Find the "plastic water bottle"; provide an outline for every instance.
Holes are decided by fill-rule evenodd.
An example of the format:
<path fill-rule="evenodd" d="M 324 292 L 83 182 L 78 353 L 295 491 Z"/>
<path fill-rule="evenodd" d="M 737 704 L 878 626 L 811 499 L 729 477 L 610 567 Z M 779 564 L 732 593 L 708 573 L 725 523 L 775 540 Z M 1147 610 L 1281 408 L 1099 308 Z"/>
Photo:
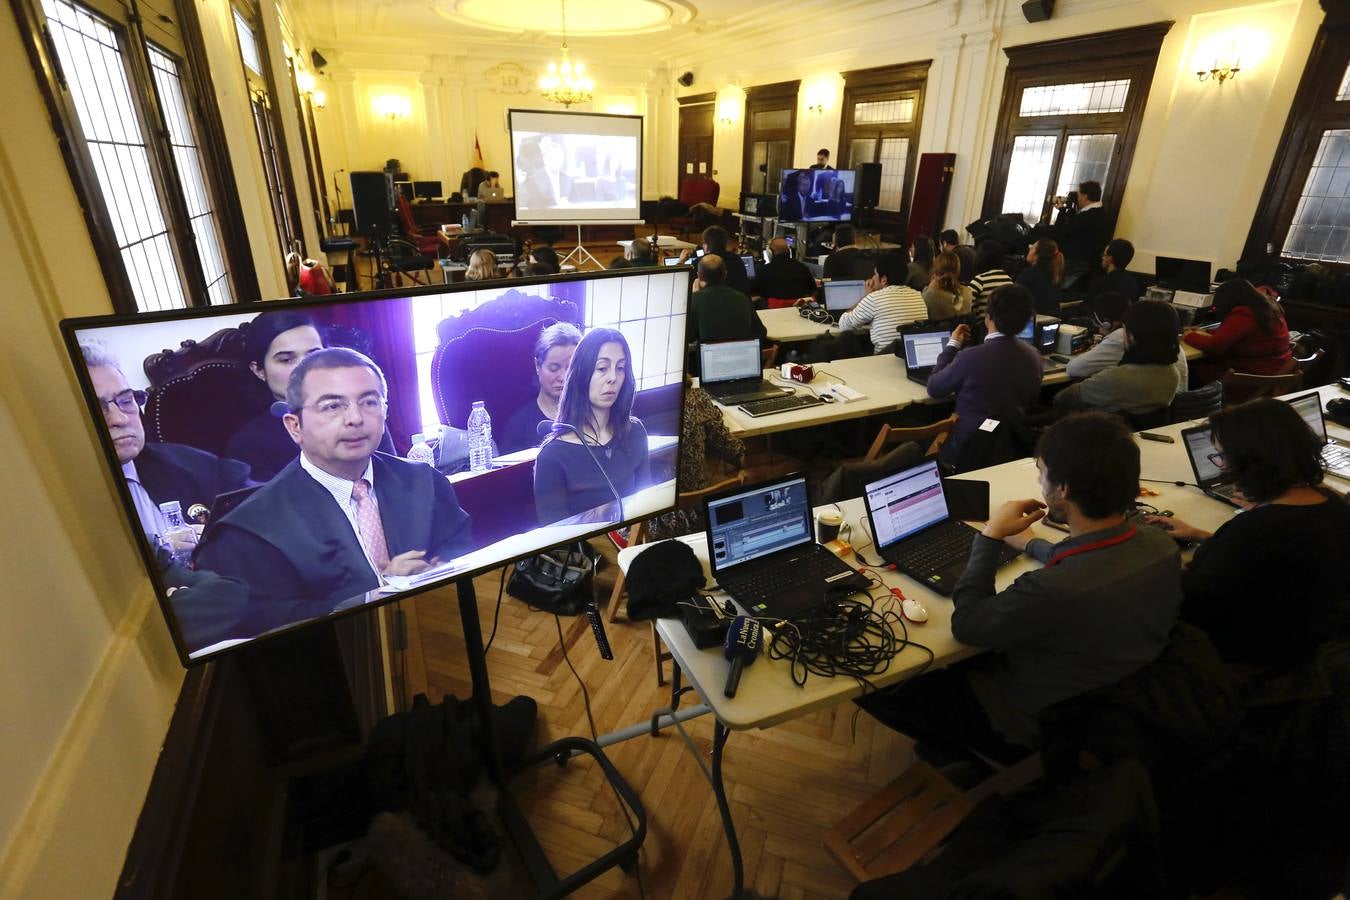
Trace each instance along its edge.
<path fill-rule="evenodd" d="M 412 435 L 412 445 L 407 454 L 406 459 L 411 462 L 423 463 L 435 467 L 435 453 L 427 441 L 423 432 Z"/>
<path fill-rule="evenodd" d="M 174 500 L 161 503 L 158 507 L 166 520 L 168 525 L 162 537 L 172 557 L 174 563 L 185 566 L 190 565 L 193 549 L 197 541 L 196 531 L 184 521 L 180 501 Z"/>
<path fill-rule="evenodd" d="M 491 468 L 492 460 L 492 432 L 491 419 L 483 401 L 474 401 L 467 423 L 470 467 L 470 472 L 482 472 Z"/>

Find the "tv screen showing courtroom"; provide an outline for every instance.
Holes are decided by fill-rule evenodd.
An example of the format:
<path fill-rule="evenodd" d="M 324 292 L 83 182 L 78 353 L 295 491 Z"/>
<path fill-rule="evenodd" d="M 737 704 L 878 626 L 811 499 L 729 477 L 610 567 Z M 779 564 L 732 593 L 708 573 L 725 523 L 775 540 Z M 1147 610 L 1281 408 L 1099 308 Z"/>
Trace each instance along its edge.
<path fill-rule="evenodd" d="M 384 602 L 673 508 L 685 355 L 685 320 L 690 271 L 681 268 L 651 272 L 602 272 L 274 302 L 63 322 L 66 341 L 128 522 L 184 664 L 193 664 L 256 639 Z"/>

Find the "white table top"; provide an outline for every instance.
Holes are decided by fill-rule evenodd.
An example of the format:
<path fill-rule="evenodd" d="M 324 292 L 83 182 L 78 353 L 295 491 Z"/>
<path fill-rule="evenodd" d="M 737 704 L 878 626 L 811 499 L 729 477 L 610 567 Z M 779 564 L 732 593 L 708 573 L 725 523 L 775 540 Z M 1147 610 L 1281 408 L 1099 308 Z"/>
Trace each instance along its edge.
<path fill-rule="evenodd" d="M 795 686 L 786 660 L 772 660 L 765 654 L 745 672 L 736 698 L 724 698 L 722 691 L 729 665 L 719 648 L 696 649 L 679 619 L 657 619 L 657 632 L 703 700 L 726 725 L 734 729 L 765 728 L 857 696 L 861 691 L 853 679 L 809 676 L 804 687 Z M 1174 437 L 1176 444 L 1139 440 L 1142 478 L 1157 479 L 1165 483 L 1144 482 L 1143 486 L 1158 493 L 1141 499 L 1202 529 L 1213 531 L 1237 513 L 1230 507 L 1203 494 L 1195 487 L 1177 487 L 1168 481 L 1190 481 L 1193 475 L 1178 433 L 1192 422 L 1149 430 Z M 908 624 L 910 638 L 932 650 L 940 667 L 980 651 L 956 642 L 949 629 L 953 603 L 905 575 L 890 571 L 880 574 L 883 584 L 899 586 L 906 595 L 919 600 L 927 609 L 930 618 L 922 625 Z M 957 477 L 989 481 L 991 510 L 1008 500 L 1040 496 L 1035 461 L 1028 458 Z M 863 548 L 863 555 L 871 562 L 879 561 L 867 528 L 858 526 L 866 511 L 860 498 L 839 504 L 852 531 L 852 543 Z M 906 647 L 892 662 L 887 672 L 872 680 L 879 686 L 891 684 L 921 669 L 928 656 L 914 647 Z M 1000 589 L 1039 564 L 1021 555 L 1000 569 L 995 580 Z M 710 584 L 705 535 L 680 537 L 695 550 Z M 625 570 L 647 544 L 621 550 L 618 563 Z M 1350 393 L 1331 385 L 1318 389 L 1324 403 L 1332 397 L 1350 397 Z M 1044 526 L 1032 526 L 1037 535 L 1058 541 L 1066 535 Z M 1350 440 L 1350 431 L 1328 421 L 1331 435 Z M 894 599 L 888 594 L 876 604 L 882 609 L 891 609 Z M 720 590 L 712 593 L 720 601 L 727 598 Z"/>
<path fill-rule="evenodd" d="M 659 235 L 657 238 L 657 246 L 662 249 L 675 250 L 695 249 L 697 245 L 674 237 L 669 235 Z M 626 249 L 633 243 L 633 239 L 616 241 L 618 245 Z M 647 238 L 642 238 L 643 241 L 647 241 Z"/>
<path fill-rule="evenodd" d="M 818 323 L 802 317 L 796 308 L 790 307 L 757 310 L 757 314 L 767 330 L 768 337 L 771 341 L 790 342 L 809 341 L 820 335 L 827 333 L 834 325 L 827 323 Z"/>

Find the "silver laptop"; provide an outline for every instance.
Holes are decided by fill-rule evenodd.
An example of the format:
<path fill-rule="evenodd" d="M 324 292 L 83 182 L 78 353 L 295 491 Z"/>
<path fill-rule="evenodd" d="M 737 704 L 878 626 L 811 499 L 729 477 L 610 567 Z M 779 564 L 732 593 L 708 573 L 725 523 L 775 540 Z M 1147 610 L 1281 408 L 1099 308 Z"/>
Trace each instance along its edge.
<path fill-rule="evenodd" d="M 505 198 L 505 189 L 500 187 L 495 188 L 489 188 L 479 193 L 478 199 L 483 200 L 500 200 Z"/>
<path fill-rule="evenodd" d="M 1181 434 L 1198 488 L 1207 495 L 1235 507 L 1242 508 L 1233 498 L 1236 488 L 1220 465 L 1222 458 L 1214 444 L 1210 426 L 1206 424 L 1182 430 Z"/>
<path fill-rule="evenodd" d="M 1328 435 L 1325 423 L 1325 417 L 1320 395 L 1314 392 L 1286 401 L 1299 413 L 1322 445 L 1321 457 L 1328 473 L 1339 478 L 1350 480 L 1350 446 Z"/>
<path fill-rule="evenodd" d="M 749 340 L 699 344 L 700 362 L 700 387 L 722 405 L 731 406 L 751 401 L 781 396 L 790 392 L 773 384 L 762 378 L 762 361 L 759 340 Z"/>

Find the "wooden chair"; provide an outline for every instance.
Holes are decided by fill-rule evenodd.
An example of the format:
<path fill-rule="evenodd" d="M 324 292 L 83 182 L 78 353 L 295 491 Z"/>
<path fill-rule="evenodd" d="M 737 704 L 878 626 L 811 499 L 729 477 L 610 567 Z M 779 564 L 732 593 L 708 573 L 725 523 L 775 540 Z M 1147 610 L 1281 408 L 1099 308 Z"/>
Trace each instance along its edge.
<path fill-rule="evenodd" d="M 1230 368 L 1220 379 L 1224 387 L 1225 405 L 1232 405 L 1254 399 L 1273 397 L 1297 391 L 1302 387 L 1303 375 L 1301 371 L 1295 370 L 1282 374 L 1267 376 L 1236 372 Z"/>
<path fill-rule="evenodd" d="M 701 489 L 677 494 L 676 508 L 685 510 L 699 505 L 705 496 L 745 483 L 746 477 L 745 472 L 740 472 L 735 475 Z M 654 652 L 658 686 L 664 686 L 666 682 L 663 666 L 664 661 L 672 659 L 672 655 L 663 650 L 656 628 L 655 620 L 650 623 Z M 613 624 L 618 610 L 620 599 L 625 592 L 626 578 L 621 568 L 617 575 L 605 615 L 606 621 Z M 645 543 L 648 537 L 646 519 L 636 524 L 630 533 L 629 546 Z"/>
<path fill-rule="evenodd" d="M 878 459 L 895 446 L 911 441 L 927 447 L 925 454 L 928 458 L 936 456 L 957 422 L 958 415 L 954 413 L 947 418 L 929 425 L 914 427 L 896 427 L 884 424 L 863 459 L 864 462 L 872 462 Z"/>

